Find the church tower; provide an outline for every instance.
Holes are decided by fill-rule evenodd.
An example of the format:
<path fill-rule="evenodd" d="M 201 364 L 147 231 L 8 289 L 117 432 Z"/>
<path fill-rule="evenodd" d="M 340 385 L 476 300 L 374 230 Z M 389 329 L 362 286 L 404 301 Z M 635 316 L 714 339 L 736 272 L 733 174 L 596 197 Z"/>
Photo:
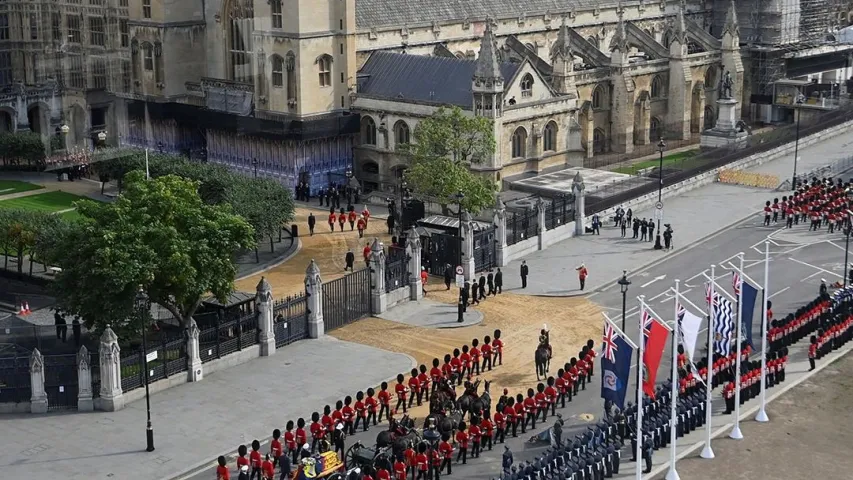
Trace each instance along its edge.
<path fill-rule="evenodd" d="M 501 73 L 497 42 L 492 30 L 492 21 L 487 18 L 485 31 L 481 43 L 479 54 L 475 64 L 474 74 L 472 80 L 473 108 L 474 115 L 492 120 L 496 147 L 491 157 L 485 159 L 481 165 L 474 165 L 475 169 L 486 171 L 496 171 L 501 169 L 500 151 L 503 145 L 502 138 L 501 118 L 503 112 L 504 90 L 504 79 Z"/>

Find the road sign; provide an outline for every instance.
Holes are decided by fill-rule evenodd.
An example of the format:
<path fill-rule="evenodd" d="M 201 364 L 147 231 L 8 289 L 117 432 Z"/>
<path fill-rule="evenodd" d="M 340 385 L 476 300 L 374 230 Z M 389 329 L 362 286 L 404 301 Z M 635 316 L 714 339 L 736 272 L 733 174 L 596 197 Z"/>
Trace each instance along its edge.
<path fill-rule="evenodd" d="M 654 211 L 654 218 L 657 220 L 662 220 L 663 216 L 663 211 L 662 209 L 658 209 Z"/>
<path fill-rule="evenodd" d="M 455 271 L 456 275 L 463 275 L 464 273 L 463 267 L 461 266 L 456 266 Z"/>
<path fill-rule="evenodd" d="M 148 362 L 152 362 L 158 358 L 158 353 L 155 349 L 155 351 L 147 353 L 146 357 L 146 361 Z"/>
<path fill-rule="evenodd" d="M 656 202 L 655 207 L 656 209 L 661 210 L 663 209 L 663 203 L 661 202 Z"/>
<path fill-rule="evenodd" d="M 457 287 L 461 288 L 464 287 L 465 279 L 464 275 L 460 274 L 456 275 L 455 280 Z"/>

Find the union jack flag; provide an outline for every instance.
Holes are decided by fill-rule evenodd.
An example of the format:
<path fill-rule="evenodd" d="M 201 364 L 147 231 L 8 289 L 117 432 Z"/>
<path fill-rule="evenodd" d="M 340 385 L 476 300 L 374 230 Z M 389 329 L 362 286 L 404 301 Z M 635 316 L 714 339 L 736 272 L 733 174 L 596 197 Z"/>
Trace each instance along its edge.
<path fill-rule="evenodd" d="M 605 323 L 603 339 L 603 350 L 602 348 L 603 357 L 609 361 L 615 363 L 615 354 L 618 349 L 615 341 L 616 333 L 613 327 L 609 323 Z"/>
<path fill-rule="evenodd" d="M 705 284 L 706 294 L 706 301 L 710 306 L 711 300 L 711 286 L 710 282 L 709 282 Z M 719 301 L 720 295 L 716 292 L 714 292 L 714 304 L 717 305 Z"/>
<path fill-rule="evenodd" d="M 732 285 L 735 296 L 739 296 L 740 295 L 740 291 L 741 281 L 739 273 L 737 271 L 733 271 L 732 274 Z"/>
<path fill-rule="evenodd" d="M 642 322 L 643 328 L 644 342 L 647 342 L 650 334 L 652 323 L 654 319 L 648 311 L 649 310 L 644 310 L 642 314 Z"/>

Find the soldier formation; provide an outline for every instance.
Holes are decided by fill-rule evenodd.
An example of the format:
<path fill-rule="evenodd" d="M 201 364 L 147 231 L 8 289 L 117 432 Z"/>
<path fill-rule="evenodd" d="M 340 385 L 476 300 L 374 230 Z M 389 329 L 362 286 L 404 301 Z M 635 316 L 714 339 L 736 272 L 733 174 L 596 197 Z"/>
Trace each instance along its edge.
<path fill-rule="evenodd" d="M 835 180 L 826 178 L 822 179 L 813 178 L 811 183 L 804 183 L 796 189 L 791 196 L 783 196 L 781 200 L 775 197 L 772 201 L 766 201 L 763 211 L 765 227 L 778 223 L 781 219 L 789 229 L 798 224 L 809 222 L 809 231 L 819 231 L 826 225 L 828 233 L 834 233 L 836 229 L 850 225 L 850 202 L 847 196 L 853 186 L 850 181 L 844 183 L 840 178 Z"/>

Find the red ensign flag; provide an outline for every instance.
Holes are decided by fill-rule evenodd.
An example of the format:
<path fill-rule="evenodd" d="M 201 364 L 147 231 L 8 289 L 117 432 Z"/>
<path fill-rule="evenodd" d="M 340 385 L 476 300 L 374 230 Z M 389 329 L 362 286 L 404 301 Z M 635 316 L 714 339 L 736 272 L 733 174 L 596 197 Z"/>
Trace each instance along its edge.
<path fill-rule="evenodd" d="M 644 373 L 643 390 L 646 395 L 653 399 L 655 398 L 655 385 L 656 375 L 662 358 L 668 335 L 668 329 L 662 325 L 658 319 L 653 319 L 649 328 L 648 338 L 645 347 L 643 362 L 645 371 Z"/>

